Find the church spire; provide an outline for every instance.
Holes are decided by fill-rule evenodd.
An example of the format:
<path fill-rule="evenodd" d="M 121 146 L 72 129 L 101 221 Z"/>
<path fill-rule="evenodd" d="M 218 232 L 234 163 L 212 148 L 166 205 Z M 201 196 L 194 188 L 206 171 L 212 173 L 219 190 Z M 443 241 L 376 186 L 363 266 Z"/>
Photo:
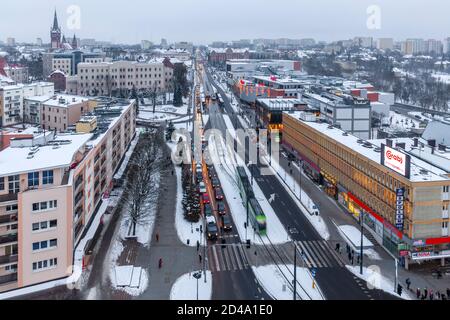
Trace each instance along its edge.
<path fill-rule="evenodd" d="M 53 28 L 51 28 L 55 31 L 60 30 L 58 22 L 56 8 L 55 10 L 54 15 Z"/>

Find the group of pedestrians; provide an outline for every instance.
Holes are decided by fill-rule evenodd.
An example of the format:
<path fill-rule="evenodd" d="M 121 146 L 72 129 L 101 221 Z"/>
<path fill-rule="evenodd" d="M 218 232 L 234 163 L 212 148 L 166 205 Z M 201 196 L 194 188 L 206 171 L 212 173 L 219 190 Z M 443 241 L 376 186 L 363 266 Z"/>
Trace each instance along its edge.
<path fill-rule="evenodd" d="M 447 300 L 448 297 L 450 297 L 450 288 L 446 288 L 446 294 L 440 292 L 440 291 L 435 292 L 434 293 L 432 289 L 428 290 L 429 289 L 425 288 L 422 290 L 418 287 L 416 290 L 416 298 L 420 300 Z"/>

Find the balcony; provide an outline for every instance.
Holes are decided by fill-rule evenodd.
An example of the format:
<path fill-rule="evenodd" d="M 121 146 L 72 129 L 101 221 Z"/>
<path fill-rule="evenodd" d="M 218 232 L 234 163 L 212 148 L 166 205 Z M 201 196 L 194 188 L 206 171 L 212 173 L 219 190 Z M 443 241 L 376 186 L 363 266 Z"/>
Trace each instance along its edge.
<path fill-rule="evenodd" d="M 3 244 L 5 244 L 13 242 L 17 242 L 18 238 L 17 232 L 16 234 L 11 234 L 0 236 L 0 245 Z"/>
<path fill-rule="evenodd" d="M 18 255 L 16 254 L 14 255 L 12 255 L 0 256 L 0 265 L 7 264 L 16 263 L 18 260 Z"/>
<path fill-rule="evenodd" d="M 0 285 L 7 284 L 5 283 L 13 282 L 17 281 L 17 273 L 12 273 L 12 274 L 1 276 L 0 277 Z"/>
<path fill-rule="evenodd" d="M 16 193 L 7 193 L 9 194 L 1 195 L 0 196 L 0 202 L 17 201 L 18 197 L 18 194 Z"/>
<path fill-rule="evenodd" d="M 0 225 L 3 224 L 5 224 L 17 222 L 17 214 L 10 214 L 6 215 L 1 215 L 0 218 Z"/>
<path fill-rule="evenodd" d="M 84 193 L 85 192 L 81 191 L 76 195 L 74 202 L 74 205 L 77 205 L 80 200 L 81 200 L 84 195 Z"/>
<path fill-rule="evenodd" d="M 83 181 L 83 177 L 82 176 L 78 176 L 80 177 L 76 180 L 75 185 L 75 190 L 77 190 L 79 186 L 80 186 Z"/>

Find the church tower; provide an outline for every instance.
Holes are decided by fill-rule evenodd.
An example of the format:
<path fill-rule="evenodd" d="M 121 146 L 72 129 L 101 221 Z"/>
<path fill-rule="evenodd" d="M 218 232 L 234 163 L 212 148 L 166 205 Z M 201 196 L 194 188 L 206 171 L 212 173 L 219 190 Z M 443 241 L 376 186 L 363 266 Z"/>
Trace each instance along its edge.
<path fill-rule="evenodd" d="M 51 39 L 51 49 L 57 49 L 61 48 L 61 29 L 58 24 L 57 14 L 55 9 L 53 25 L 50 33 Z"/>
<path fill-rule="evenodd" d="M 77 39 L 75 33 L 72 40 L 72 44 L 71 45 L 74 50 L 78 48 Z"/>

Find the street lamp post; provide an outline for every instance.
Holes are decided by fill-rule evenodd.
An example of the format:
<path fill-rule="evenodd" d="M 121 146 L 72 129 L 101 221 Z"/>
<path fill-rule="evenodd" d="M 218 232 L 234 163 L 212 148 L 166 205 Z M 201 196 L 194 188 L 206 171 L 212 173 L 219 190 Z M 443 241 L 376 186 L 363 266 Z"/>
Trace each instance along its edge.
<path fill-rule="evenodd" d="M 196 278 L 197 282 L 197 287 L 196 300 L 199 300 L 199 280 L 201 277 L 201 271 L 197 272 L 193 274 L 194 278 Z"/>
<path fill-rule="evenodd" d="M 361 210 L 360 216 L 360 220 L 361 226 L 360 225 L 361 231 L 360 248 L 360 273 L 362 276 L 363 272 L 363 223 L 364 223 L 363 219 L 364 211 Z"/>
<path fill-rule="evenodd" d="M 296 300 L 297 292 L 297 272 L 296 270 L 297 266 L 296 262 L 297 258 L 297 249 L 295 245 L 295 243 L 293 240 L 294 250 L 294 293 L 293 300 Z"/>

